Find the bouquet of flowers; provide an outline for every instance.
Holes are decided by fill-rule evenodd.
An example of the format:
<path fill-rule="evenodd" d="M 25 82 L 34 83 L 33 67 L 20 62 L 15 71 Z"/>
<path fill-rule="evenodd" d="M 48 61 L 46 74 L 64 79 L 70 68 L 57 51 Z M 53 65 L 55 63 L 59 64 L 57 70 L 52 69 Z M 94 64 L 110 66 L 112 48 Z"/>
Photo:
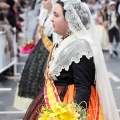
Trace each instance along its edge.
<path fill-rule="evenodd" d="M 25 40 L 27 41 L 25 41 L 23 46 L 20 50 L 20 52 L 25 54 L 29 54 L 34 50 L 35 46 L 35 42 L 36 41 L 32 40 L 28 42 L 28 39 Z"/>
<path fill-rule="evenodd" d="M 73 103 L 67 104 L 63 102 L 59 102 L 57 103 L 50 109 L 46 107 L 42 107 L 41 113 L 39 115 L 39 119 L 37 120 L 86 120 L 86 117 L 87 119 L 89 115 L 88 114 L 86 111 L 86 109 L 75 103 Z"/>

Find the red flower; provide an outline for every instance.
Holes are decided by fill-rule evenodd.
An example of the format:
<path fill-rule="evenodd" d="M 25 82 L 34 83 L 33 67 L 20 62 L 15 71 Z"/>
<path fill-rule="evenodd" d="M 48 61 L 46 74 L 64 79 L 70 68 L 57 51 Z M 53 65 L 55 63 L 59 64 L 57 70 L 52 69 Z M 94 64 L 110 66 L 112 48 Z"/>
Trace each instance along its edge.
<path fill-rule="evenodd" d="M 33 51 L 35 47 L 35 43 L 31 42 L 32 43 L 26 44 L 25 45 L 20 51 L 21 53 L 25 53 L 29 54 Z"/>

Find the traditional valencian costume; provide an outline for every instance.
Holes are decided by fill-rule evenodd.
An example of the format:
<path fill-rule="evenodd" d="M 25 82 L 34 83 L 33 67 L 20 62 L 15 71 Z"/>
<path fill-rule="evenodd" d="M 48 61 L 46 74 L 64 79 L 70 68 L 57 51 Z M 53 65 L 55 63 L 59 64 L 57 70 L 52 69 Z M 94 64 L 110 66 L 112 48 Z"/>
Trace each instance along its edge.
<path fill-rule="evenodd" d="M 60 38 L 57 44 L 55 44 L 49 58 L 48 62 L 47 71 L 49 71 L 50 76 L 46 73 L 46 80 L 44 88 L 39 94 L 30 106 L 23 120 L 37 120 L 41 111 L 42 106 L 47 106 L 45 107 L 51 108 L 55 106 L 57 102 L 62 101 L 66 102 L 67 104 L 74 100 L 77 104 L 82 103 L 83 108 L 86 105 L 81 101 L 85 101 L 88 105 L 87 110 L 89 114 L 89 118 L 86 120 L 119 120 L 119 116 L 117 110 L 111 87 L 110 82 L 107 75 L 107 71 L 104 60 L 102 51 L 98 40 L 97 39 L 94 29 L 95 26 L 88 7 L 85 3 L 80 2 L 80 0 L 61 0 L 56 3 L 58 4 L 63 3 L 64 5 L 63 9 L 65 10 L 65 18 L 68 23 L 69 29 L 72 33 L 66 38 Z"/>
<path fill-rule="evenodd" d="M 35 97 L 36 97 L 43 87 L 45 82 L 44 73 L 46 66 L 47 61 L 49 53 L 50 47 L 52 45 L 52 25 L 51 20 L 52 12 L 48 13 L 48 11 L 41 6 L 40 18 L 40 26 L 43 30 L 44 33 L 51 41 L 47 42 L 49 41 L 45 39 L 40 36 L 41 39 L 38 42 L 34 50 L 30 55 L 27 60 L 21 75 L 21 77 L 18 88 L 17 87 L 16 94 L 14 103 L 14 107 L 20 110 L 26 110 Z"/>

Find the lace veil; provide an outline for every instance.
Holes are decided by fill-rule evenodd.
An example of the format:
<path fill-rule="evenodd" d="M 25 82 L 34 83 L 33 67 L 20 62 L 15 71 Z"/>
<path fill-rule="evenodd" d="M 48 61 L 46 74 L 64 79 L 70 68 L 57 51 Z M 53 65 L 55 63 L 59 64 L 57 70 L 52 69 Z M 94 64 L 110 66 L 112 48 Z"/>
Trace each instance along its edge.
<path fill-rule="evenodd" d="M 113 93 L 109 79 L 106 67 L 105 62 L 100 44 L 95 32 L 95 25 L 92 17 L 89 10 L 88 6 L 84 3 L 83 3 L 79 0 L 62 0 L 60 1 L 64 3 L 64 10 L 66 10 L 65 14 L 65 18 L 68 23 L 69 28 L 72 33 L 78 38 L 73 37 L 77 43 L 72 39 L 73 44 L 69 44 L 72 46 L 67 45 L 72 49 L 76 48 L 76 50 L 79 50 L 80 46 L 78 44 L 80 43 L 79 40 L 81 41 L 81 38 L 83 38 L 85 44 L 89 44 L 88 48 L 90 47 L 90 49 L 83 49 L 84 50 L 89 53 L 92 52 L 92 53 L 94 60 L 96 72 L 95 75 L 96 84 L 96 88 L 98 92 L 102 106 L 104 117 L 105 120 L 120 120 L 117 110 L 116 104 L 114 98 Z M 63 56 L 61 55 L 64 61 L 64 57 L 68 54 L 71 55 L 71 50 L 64 50 L 63 55 Z M 66 68 L 66 66 L 63 67 L 67 70 L 69 69 L 69 63 Z M 63 46 L 68 43 L 66 43 L 64 42 Z M 77 57 L 79 58 L 82 57 L 78 55 Z M 73 58 L 71 61 L 75 61 Z M 56 66 L 52 66 L 53 69 Z M 92 54 L 89 54 L 89 58 L 90 56 Z M 88 55 L 86 54 L 85 54 L 86 56 Z M 59 73 L 61 71 L 60 69 Z M 60 74 L 55 74 L 58 75 Z M 83 50 L 82 52 L 84 52 Z M 93 119 L 95 119 L 94 117 Z M 66 51 L 68 52 L 65 52 Z M 54 58 L 54 55 L 53 56 Z"/>

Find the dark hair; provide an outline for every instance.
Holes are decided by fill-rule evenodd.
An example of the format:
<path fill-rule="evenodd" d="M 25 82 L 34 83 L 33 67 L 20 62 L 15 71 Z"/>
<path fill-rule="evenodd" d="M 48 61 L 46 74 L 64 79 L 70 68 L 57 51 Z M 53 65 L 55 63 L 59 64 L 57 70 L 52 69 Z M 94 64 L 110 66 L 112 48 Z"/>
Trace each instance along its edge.
<path fill-rule="evenodd" d="M 0 11 L 0 20 L 3 21 L 4 21 L 4 13 Z"/>
<path fill-rule="evenodd" d="M 63 14 L 65 18 L 65 14 L 66 10 L 64 10 L 64 3 L 59 0 L 56 2 L 56 3 L 60 5 L 61 5 L 62 9 L 63 9 Z"/>
<path fill-rule="evenodd" d="M 12 8 L 14 6 L 15 2 L 14 0 L 6 0 L 6 3 L 11 6 L 9 7 Z"/>

